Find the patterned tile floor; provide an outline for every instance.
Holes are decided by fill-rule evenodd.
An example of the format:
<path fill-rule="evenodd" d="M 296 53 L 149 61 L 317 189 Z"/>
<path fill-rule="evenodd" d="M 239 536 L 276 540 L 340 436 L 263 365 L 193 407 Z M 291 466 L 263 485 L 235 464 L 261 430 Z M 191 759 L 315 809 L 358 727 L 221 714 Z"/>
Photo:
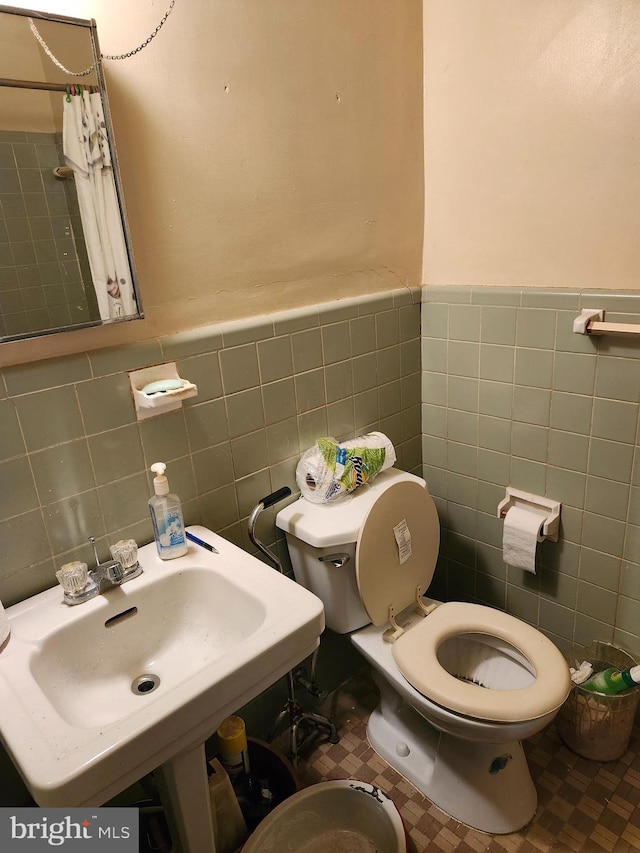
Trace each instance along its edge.
<path fill-rule="evenodd" d="M 426 851 L 510 853 L 535 853 L 539 851 L 570 851 L 592 853 L 640 851 L 640 726 L 635 726 L 627 752 L 617 761 L 602 763 L 581 758 L 563 745 L 553 724 L 524 744 L 539 799 L 536 815 L 529 825 L 517 833 L 493 836 L 471 829 L 448 816 L 432 804 L 373 751 L 366 739 L 366 722 L 377 701 L 376 689 L 366 669 L 348 681 L 329 697 L 322 709 L 337 725 L 341 738 L 338 745 L 320 744 L 300 758 L 298 774 L 303 785 L 331 779 L 352 777 L 377 784 L 391 796 L 399 809 L 409 833 L 411 853 Z"/>

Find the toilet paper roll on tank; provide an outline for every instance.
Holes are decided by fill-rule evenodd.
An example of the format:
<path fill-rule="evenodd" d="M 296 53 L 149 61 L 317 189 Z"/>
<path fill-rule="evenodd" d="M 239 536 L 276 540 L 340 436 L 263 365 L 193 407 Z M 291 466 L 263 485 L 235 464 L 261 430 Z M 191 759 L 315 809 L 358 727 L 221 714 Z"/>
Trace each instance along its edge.
<path fill-rule="evenodd" d="M 519 568 L 535 574 L 537 545 L 546 538 L 557 542 L 561 504 L 550 499 L 513 489 L 507 487 L 507 496 L 498 507 L 498 517 L 504 517 L 503 540 L 503 558 L 505 563 L 514 568 Z"/>
<path fill-rule="evenodd" d="M 380 432 L 375 431 L 359 437 L 340 442 L 332 438 L 319 438 L 313 447 L 309 448 L 301 457 L 296 470 L 296 482 L 303 497 L 313 503 L 321 504 L 339 500 L 360 486 L 372 480 L 378 473 L 391 467 L 396 462 L 396 454 L 392 443 L 388 437 Z"/>

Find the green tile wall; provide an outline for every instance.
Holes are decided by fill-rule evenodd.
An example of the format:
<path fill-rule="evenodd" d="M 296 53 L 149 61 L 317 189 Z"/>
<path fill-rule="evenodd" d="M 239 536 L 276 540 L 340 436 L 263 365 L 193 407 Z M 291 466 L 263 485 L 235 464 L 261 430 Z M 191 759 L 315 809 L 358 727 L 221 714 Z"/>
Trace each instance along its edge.
<path fill-rule="evenodd" d="M 345 439 L 376 428 L 388 434 L 396 446 L 401 466 L 420 472 L 420 291 L 404 289 L 367 299 L 356 299 L 202 329 L 140 344 L 4 369 L 0 386 L 0 541 L 0 599 L 7 606 L 55 583 L 55 570 L 72 559 L 91 560 L 87 536 L 96 536 L 101 556 L 108 555 L 108 544 L 130 535 L 142 544 L 153 539 L 146 505 L 152 487 L 148 469 L 155 460 L 167 461 L 171 488 L 182 497 L 187 523 L 203 523 L 251 551 L 246 531 L 248 514 L 262 496 L 286 484 L 295 489 L 295 468 L 300 455 L 321 434 Z M 137 422 L 126 371 L 164 361 L 176 361 L 181 375 L 197 384 L 199 395 L 185 402 L 182 410 Z M 259 536 L 273 544 L 275 533 L 272 510 L 262 516 Z M 276 543 L 286 560 L 281 539 Z"/>
<path fill-rule="evenodd" d="M 19 131 L 0 131 L 0 336 L 9 336 L 98 320 L 99 313 L 93 287 L 85 288 L 83 281 L 91 281 L 87 252 L 81 225 L 77 197 L 73 180 L 56 180 L 52 168 L 63 164 L 60 134 L 30 133 Z"/>
<path fill-rule="evenodd" d="M 422 403 L 423 471 L 439 509 L 443 534 L 440 558 L 432 591 L 437 598 L 476 601 L 503 609 L 540 628 L 562 648 L 596 639 L 619 644 L 640 656 L 640 421 L 640 339 L 575 335 L 571 323 L 581 307 L 604 307 L 609 321 L 638 323 L 640 315 L 640 294 L 481 287 L 425 287 L 422 296 Z M 539 545 L 537 575 L 506 567 L 502 559 L 502 523 L 495 515 L 507 485 L 554 498 L 563 502 L 560 542 Z"/>

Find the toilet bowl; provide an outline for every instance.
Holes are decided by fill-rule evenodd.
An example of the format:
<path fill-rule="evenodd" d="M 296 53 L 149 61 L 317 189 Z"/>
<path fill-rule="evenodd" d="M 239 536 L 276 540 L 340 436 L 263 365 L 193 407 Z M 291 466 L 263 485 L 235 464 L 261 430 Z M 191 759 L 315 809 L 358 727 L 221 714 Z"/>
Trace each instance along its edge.
<path fill-rule="evenodd" d="M 510 833 L 524 826 L 534 815 L 538 799 L 520 741 L 534 734 L 552 720 L 569 693 L 570 680 L 566 661 L 552 642 L 536 629 L 510 615 L 483 605 L 461 602 L 440 603 L 423 597 L 435 571 L 439 545 L 439 523 L 436 508 L 422 478 L 391 468 L 338 504 L 316 505 L 301 498 L 278 513 L 276 525 L 285 532 L 296 580 L 324 600 L 327 628 L 347 634 L 369 663 L 380 692 L 380 703 L 370 716 L 366 732 L 372 746 L 385 760 L 443 810 L 465 824 L 490 833 Z"/>

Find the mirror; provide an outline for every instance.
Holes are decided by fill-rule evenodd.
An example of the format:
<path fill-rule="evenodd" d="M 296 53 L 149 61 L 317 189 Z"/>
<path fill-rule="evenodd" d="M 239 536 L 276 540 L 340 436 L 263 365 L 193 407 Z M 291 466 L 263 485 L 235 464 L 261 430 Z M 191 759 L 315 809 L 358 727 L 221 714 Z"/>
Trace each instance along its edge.
<path fill-rule="evenodd" d="M 99 61 L 100 54 L 95 22 L 0 6 L 0 342 L 134 319 L 142 317 L 104 81 Z M 65 70 L 55 65 L 33 33 L 30 18 L 44 43 Z M 78 72 L 92 68 L 86 76 L 71 76 L 68 72 Z"/>

